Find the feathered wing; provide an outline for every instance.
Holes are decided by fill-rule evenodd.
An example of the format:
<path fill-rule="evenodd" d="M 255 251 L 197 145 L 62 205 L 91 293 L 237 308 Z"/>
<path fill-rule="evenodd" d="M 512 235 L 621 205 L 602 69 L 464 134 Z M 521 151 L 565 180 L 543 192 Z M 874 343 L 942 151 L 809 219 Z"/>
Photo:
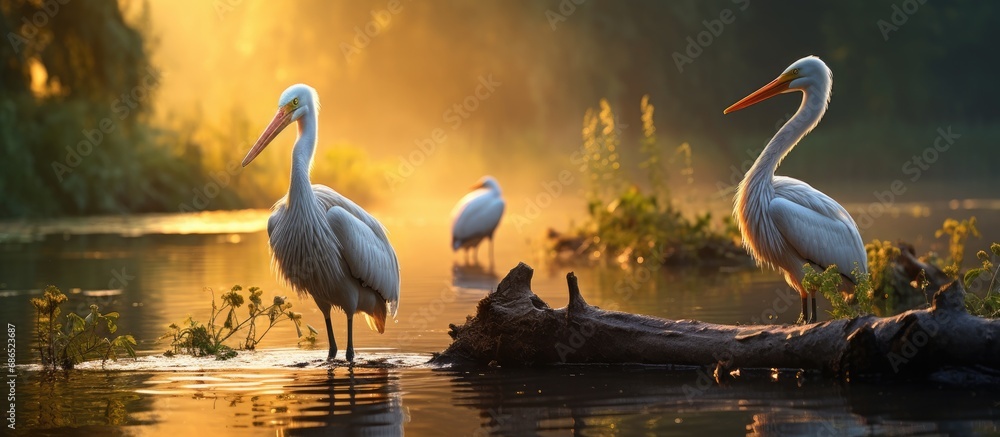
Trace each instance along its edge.
<path fill-rule="evenodd" d="M 272 215 L 268 218 L 267 229 L 268 237 L 270 238 L 274 232 L 275 227 L 280 219 L 280 215 L 283 214 L 286 207 L 286 198 L 282 197 L 272 208 Z"/>
<path fill-rule="evenodd" d="M 350 270 L 350 274 L 357 279 L 365 286 L 375 291 L 388 303 L 390 315 L 395 316 L 398 308 L 400 285 L 399 264 L 394 250 L 388 240 L 385 229 L 380 222 L 352 201 L 329 188 L 322 185 L 314 185 L 313 189 L 321 203 L 328 208 L 326 214 L 327 221 L 343 247 L 342 256 Z"/>
<path fill-rule="evenodd" d="M 504 200 L 487 189 L 479 189 L 468 194 L 460 200 L 453 211 L 453 225 L 452 229 L 454 249 L 454 242 L 490 235 L 498 225 L 503 213 L 505 206 Z"/>
<path fill-rule="evenodd" d="M 852 278 L 851 272 L 857 264 L 861 272 L 867 272 L 867 257 L 864 245 L 856 224 L 844 208 L 835 201 L 821 192 L 802 182 L 785 178 L 775 178 L 775 197 L 768 206 L 768 213 L 785 239 L 802 258 L 817 264 L 823 268 L 836 264 L 841 273 Z"/>

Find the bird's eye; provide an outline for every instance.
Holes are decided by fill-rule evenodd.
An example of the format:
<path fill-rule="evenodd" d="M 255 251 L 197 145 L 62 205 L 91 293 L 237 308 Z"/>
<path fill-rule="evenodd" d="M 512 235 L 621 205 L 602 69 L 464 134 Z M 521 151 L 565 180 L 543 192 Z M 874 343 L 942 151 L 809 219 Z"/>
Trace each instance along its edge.
<path fill-rule="evenodd" d="M 294 98 L 291 103 L 293 107 L 297 107 L 299 104 L 299 100 L 298 98 Z"/>
<path fill-rule="evenodd" d="M 792 75 L 797 75 L 799 74 L 799 70 L 797 67 L 795 70 L 794 68 L 791 72 Z"/>

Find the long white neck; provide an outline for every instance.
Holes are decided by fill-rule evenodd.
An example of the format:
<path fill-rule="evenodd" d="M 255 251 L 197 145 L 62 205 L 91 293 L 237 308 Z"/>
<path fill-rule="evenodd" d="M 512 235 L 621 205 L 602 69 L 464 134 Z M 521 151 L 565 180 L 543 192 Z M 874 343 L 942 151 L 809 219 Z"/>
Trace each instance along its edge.
<path fill-rule="evenodd" d="M 827 86 L 811 86 L 803 90 L 803 96 L 801 104 L 797 111 L 779 130 L 769 142 L 746 175 L 744 181 L 745 185 L 758 186 L 764 186 L 773 191 L 771 184 L 775 171 L 782 160 L 800 140 L 816 126 L 826 111 L 831 87 Z"/>
<path fill-rule="evenodd" d="M 306 201 L 311 201 L 314 197 L 309 176 L 312 161 L 315 151 L 318 134 L 318 123 L 316 111 L 308 111 L 297 121 L 298 131 L 298 137 L 292 152 L 291 177 L 288 196 L 289 202 L 293 207 L 299 205 L 310 205 Z"/>

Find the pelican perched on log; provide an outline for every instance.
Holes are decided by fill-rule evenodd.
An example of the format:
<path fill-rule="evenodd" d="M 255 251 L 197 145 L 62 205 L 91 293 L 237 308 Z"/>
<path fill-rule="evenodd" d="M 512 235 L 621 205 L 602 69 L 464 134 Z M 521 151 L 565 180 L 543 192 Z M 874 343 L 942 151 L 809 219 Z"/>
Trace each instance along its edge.
<path fill-rule="evenodd" d="M 353 362 L 353 316 L 361 312 L 370 327 L 383 334 L 387 317 L 395 316 L 398 305 L 400 282 L 398 259 L 381 223 L 354 202 L 325 185 L 311 185 L 309 174 L 316 147 L 318 130 L 319 99 L 315 89 L 303 84 L 296 84 L 286 89 L 280 96 L 277 113 L 243 160 L 241 165 L 246 166 L 288 125 L 297 122 L 298 136 L 292 151 L 291 178 L 288 193 L 275 204 L 267 225 L 272 261 L 281 280 L 299 293 L 311 296 L 324 316 L 329 343 L 328 360 L 336 358 L 337 348 L 330 317 L 332 306 L 343 310 L 347 318 L 347 340 L 346 359 Z"/>
<path fill-rule="evenodd" d="M 737 188 L 734 215 L 738 222 L 745 247 L 760 265 L 780 269 L 789 285 L 800 294 L 802 305 L 801 322 L 816 322 L 816 293 L 812 292 L 812 315 L 807 318 L 807 292 L 802 284 L 804 265 L 808 263 L 822 270 L 835 264 L 845 279 L 845 289 L 852 289 L 858 279 L 851 272 L 856 268 L 859 275 L 868 272 L 866 251 L 855 221 L 841 205 L 827 195 L 796 179 L 774 175 L 776 168 L 795 145 L 817 125 L 827 109 L 832 87 L 832 72 L 819 57 L 809 56 L 794 62 L 773 81 L 724 110 L 725 114 L 742 109 L 782 93 L 801 91 L 803 95 L 799 110 L 779 130 L 766 146 Z"/>
<path fill-rule="evenodd" d="M 467 260 L 470 251 L 478 256 L 478 246 L 484 238 L 489 240 L 490 260 L 492 265 L 494 260 L 493 243 L 493 236 L 504 212 L 505 204 L 499 184 L 493 176 L 483 176 L 472 188 L 473 190 L 460 199 L 452 211 L 452 242 L 453 252 L 465 247 Z"/>

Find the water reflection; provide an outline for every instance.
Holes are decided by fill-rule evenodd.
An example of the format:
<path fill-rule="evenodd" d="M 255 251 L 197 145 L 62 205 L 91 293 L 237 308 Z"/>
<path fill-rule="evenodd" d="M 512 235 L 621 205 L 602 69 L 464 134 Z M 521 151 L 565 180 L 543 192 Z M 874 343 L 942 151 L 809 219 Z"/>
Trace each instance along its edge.
<path fill-rule="evenodd" d="M 86 429 L 104 432 L 112 430 L 114 426 L 140 425 L 157 435 L 222 428 L 271 428 L 293 435 L 325 435 L 336 434 L 401 435 L 408 418 L 402 402 L 398 370 L 336 368 L 327 370 L 238 372 L 233 371 L 156 373 L 106 372 L 79 371 L 68 373 L 29 372 L 26 385 L 20 388 L 19 428 L 55 432 Z"/>
<path fill-rule="evenodd" d="M 745 430 L 748 435 L 861 435 L 891 433 L 968 433 L 987 430 L 996 431 L 1000 425 L 1000 394 L 986 388 L 975 390 L 957 388 L 897 385 L 845 385 L 816 378 L 783 377 L 774 382 L 766 375 L 747 377 L 719 386 L 696 370 L 682 371 L 648 367 L 602 367 L 579 366 L 558 369 L 526 370 L 496 369 L 484 372 L 445 371 L 454 386 L 453 405 L 476 410 L 481 423 L 480 435 L 534 435 L 544 431 L 570 431 L 575 434 L 648 433 L 657 435 L 732 434 L 734 430 Z M 960 419 L 954 415 L 953 405 L 963 412 Z"/>
<path fill-rule="evenodd" d="M 452 283 L 454 287 L 475 290 L 483 290 L 490 291 L 495 289 L 500 279 L 496 273 L 492 266 L 487 267 L 477 264 L 466 265 L 455 262 L 452 268 L 453 279 Z"/>
<path fill-rule="evenodd" d="M 1000 429 L 1000 401 L 996 394 L 931 387 L 890 387 L 817 383 L 737 381 L 727 386 L 701 386 L 695 373 L 629 368 L 577 368 L 519 371 L 500 369 L 474 373 L 420 369 L 323 369 L 288 367 L 293 353 L 297 335 L 288 323 L 271 331 L 261 348 L 277 359 L 269 371 L 229 361 L 229 370 L 183 370 L 78 371 L 46 384 L 33 372 L 18 381 L 18 414 L 32 434 L 200 433 L 358 433 L 399 434 L 402 428 L 420 434 L 527 434 L 576 430 L 582 433 L 725 434 L 748 432 L 763 435 L 779 433 L 838 434 L 897 430 L 965 433 Z M 167 346 L 151 342 L 164 333 L 166 324 L 191 316 L 204 322 L 213 296 L 205 289 L 226 290 L 234 284 L 262 286 L 266 296 L 288 295 L 309 324 L 322 327 L 322 317 L 309 299 L 300 300 L 276 282 L 270 270 L 265 231 L 232 234 L 247 222 L 266 223 L 265 213 L 233 212 L 237 227 L 225 226 L 226 212 L 211 217 L 220 234 L 205 233 L 161 235 L 156 231 L 192 231 L 195 220 L 188 216 L 60 221 L 22 232 L 0 223 L 0 317 L 27 335 L 33 319 L 28 299 L 47 284 L 59 285 L 71 298 L 65 310 L 84 313 L 92 302 L 105 311 L 121 311 L 120 331 L 137 336 L 140 353 L 161 353 Z M 386 353 L 431 353 L 448 346 L 448 325 L 475 313 L 476 304 L 518 260 L 534 265 L 533 291 L 555 308 L 566 304 L 566 271 L 575 270 L 586 298 L 592 305 L 674 319 L 690 318 L 719 323 L 791 323 L 797 316 L 793 294 L 775 272 L 752 269 L 725 272 L 713 267 L 673 269 L 546 265 L 533 246 L 510 239 L 497 246 L 497 270 L 481 265 L 455 265 L 448 241 L 448 224 L 409 214 L 379 216 L 388 224 L 403 267 L 403 300 L 399 319 L 382 335 L 362 329 L 355 332 L 358 349 L 391 348 Z M 928 250 L 942 210 L 935 208 L 930 218 L 880 220 L 867 232 L 884 239 L 926 237 L 916 241 L 919 251 Z M 977 212 L 985 237 L 969 245 L 976 248 L 996 237 L 1000 213 Z M 18 343 L 17 363 L 38 362 L 26 340 Z M 541 221 L 524 235 L 540 235 L 548 224 Z M 343 331 L 343 318 L 336 317 L 334 329 Z M 320 360 L 323 351 L 309 351 Z"/>
<path fill-rule="evenodd" d="M 18 405 L 16 431 L 32 430 L 33 434 L 38 435 L 37 429 L 66 433 L 73 433 L 80 430 L 88 430 L 96 434 L 112 435 L 118 434 L 113 427 L 129 423 L 127 410 L 138 408 L 150 408 L 151 402 L 142 399 L 140 395 L 128 390 L 114 390 L 109 387 L 137 386 L 145 375 L 112 372 L 22 372 L 17 382 Z"/>
<path fill-rule="evenodd" d="M 277 423 L 286 420 L 295 427 L 287 434 L 294 435 L 326 435 L 346 433 L 372 435 L 403 435 L 403 426 L 407 419 L 402 403 L 402 395 L 399 388 L 399 374 L 385 369 L 368 369 L 350 370 L 339 368 L 328 371 L 326 375 L 313 374 L 299 379 L 295 384 L 286 387 L 289 396 L 301 399 L 315 399 L 310 405 L 304 404 L 285 419 L 279 410 L 270 409 L 271 421 Z M 268 414 L 262 414 L 257 420 L 268 420 Z M 268 406 L 264 405 L 263 410 L 267 411 Z"/>

